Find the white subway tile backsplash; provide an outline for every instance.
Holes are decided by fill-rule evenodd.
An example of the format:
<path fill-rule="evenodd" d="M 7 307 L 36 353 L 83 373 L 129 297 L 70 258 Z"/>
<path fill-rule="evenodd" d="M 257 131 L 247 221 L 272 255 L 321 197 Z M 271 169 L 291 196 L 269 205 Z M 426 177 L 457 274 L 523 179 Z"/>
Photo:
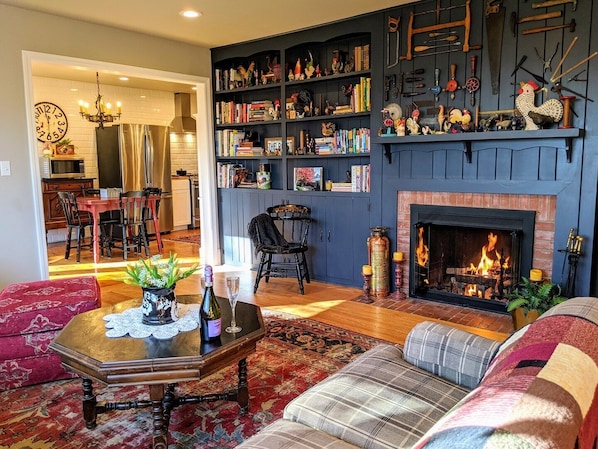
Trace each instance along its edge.
<path fill-rule="evenodd" d="M 94 129 L 98 126 L 83 119 L 79 113 L 79 99 L 90 103 L 90 112 L 94 112 L 94 102 L 97 95 L 97 87 L 94 76 L 88 83 L 41 77 L 33 77 L 34 102 L 49 101 L 60 106 L 68 116 L 68 131 L 66 137 L 72 140 L 77 154 L 85 158 L 87 177 L 97 178 L 97 158 Z M 121 87 L 102 84 L 102 80 L 100 76 L 100 90 L 105 102 L 111 102 L 114 106 L 117 100 L 122 102 L 122 112 L 120 123 L 139 123 L 169 126 L 175 115 L 174 94 L 170 92 Z M 171 138 L 171 166 L 173 174 L 181 168 L 190 173 L 198 173 L 197 141 L 194 134 L 172 133 Z M 39 155 L 42 156 L 43 144 L 38 142 Z"/>

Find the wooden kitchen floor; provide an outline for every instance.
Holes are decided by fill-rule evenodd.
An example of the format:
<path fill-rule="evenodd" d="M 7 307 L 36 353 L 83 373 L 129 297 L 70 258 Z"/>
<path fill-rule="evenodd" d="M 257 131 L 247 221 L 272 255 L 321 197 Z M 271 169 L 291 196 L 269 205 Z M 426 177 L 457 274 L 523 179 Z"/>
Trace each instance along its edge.
<path fill-rule="evenodd" d="M 513 331 L 510 315 L 482 311 L 417 299 L 398 300 L 392 296 L 376 300 L 371 304 L 360 302 L 362 293 L 361 289 L 313 281 L 305 286 L 305 296 L 299 293 L 296 279 L 271 279 L 269 283 L 262 281 L 257 293 L 253 294 L 254 271 L 240 267 L 218 266 L 215 270 L 215 290 L 217 295 L 225 296 L 224 279 L 227 273 L 236 272 L 241 278 L 241 291 L 239 299 L 269 309 L 306 317 L 375 337 L 403 344 L 406 335 L 414 325 L 427 319 L 449 322 L 453 325 L 500 341 Z M 139 296 L 139 287 L 123 283 L 123 271 L 126 263 L 116 250 L 112 258 L 102 258 L 99 264 L 93 264 L 90 250 L 83 250 L 80 264 L 75 261 L 75 251 L 71 250 L 69 261 L 64 259 L 65 243 L 52 243 L 47 245 L 50 278 L 80 275 L 94 275 L 98 278 L 102 291 L 102 305 L 109 305 Z M 199 245 L 171 240 L 174 237 L 200 232 L 191 230 L 174 232 L 164 237 L 164 255 L 174 251 L 185 264 L 199 263 Z M 199 290 L 199 276 L 194 275 L 177 283 L 177 294 L 196 294 Z M 154 254 L 156 250 L 155 241 L 150 243 Z M 131 258 L 128 263 L 134 262 L 138 258 Z"/>

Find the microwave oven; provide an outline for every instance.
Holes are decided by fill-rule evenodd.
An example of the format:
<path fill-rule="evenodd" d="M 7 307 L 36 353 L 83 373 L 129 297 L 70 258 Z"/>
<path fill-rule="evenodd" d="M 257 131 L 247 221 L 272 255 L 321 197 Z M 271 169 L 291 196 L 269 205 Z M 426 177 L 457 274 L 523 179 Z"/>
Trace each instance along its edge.
<path fill-rule="evenodd" d="M 46 158 L 40 158 L 41 173 L 41 177 L 46 179 L 57 178 L 81 178 L 85 177 L 85 164 L 83 158 L 71 157 L 54 157 Z"/>

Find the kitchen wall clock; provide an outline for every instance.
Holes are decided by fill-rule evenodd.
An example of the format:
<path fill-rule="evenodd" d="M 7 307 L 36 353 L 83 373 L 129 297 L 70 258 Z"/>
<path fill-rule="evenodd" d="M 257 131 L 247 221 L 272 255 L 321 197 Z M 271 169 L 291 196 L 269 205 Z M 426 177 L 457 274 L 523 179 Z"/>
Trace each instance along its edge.
<path fill-rule="evenodd" d="M 66 114 L 60 107 L 53 103 L 44 101 L 35 104 L 35 110 L 34 108 L 36 131 L 37 139 L 42 142 L 47 142 L 56 143 L 65 137 L 68 129 L 68 120 Z"/>

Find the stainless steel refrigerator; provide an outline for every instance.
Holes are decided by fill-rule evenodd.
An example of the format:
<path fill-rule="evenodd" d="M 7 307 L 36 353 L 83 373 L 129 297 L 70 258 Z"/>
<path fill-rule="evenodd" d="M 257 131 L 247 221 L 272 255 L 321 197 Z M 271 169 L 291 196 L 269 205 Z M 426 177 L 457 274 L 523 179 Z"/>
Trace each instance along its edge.
<path fill-rule="evenodd" d="M 98 179 L 100 188 L 119 187 L 124 191 L 141 190 L 146 187 L 160 187 L 163 192 L 159 210 L 160 232 L 167 232 L 173 229 L 171 178 L 170 138 L 169 127 L 165 126 L 128 124 L 121 124 L 103 128 L 96 128 L 96 137 L 98 164 Z M 150 234 L 154 232 L 153 226 L 149 230 Z"/>

